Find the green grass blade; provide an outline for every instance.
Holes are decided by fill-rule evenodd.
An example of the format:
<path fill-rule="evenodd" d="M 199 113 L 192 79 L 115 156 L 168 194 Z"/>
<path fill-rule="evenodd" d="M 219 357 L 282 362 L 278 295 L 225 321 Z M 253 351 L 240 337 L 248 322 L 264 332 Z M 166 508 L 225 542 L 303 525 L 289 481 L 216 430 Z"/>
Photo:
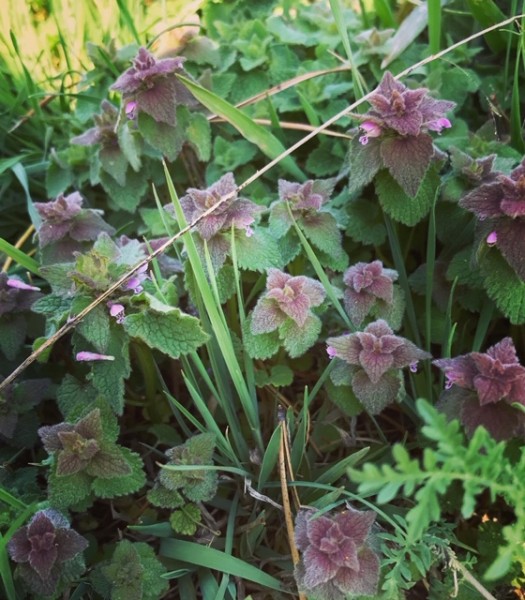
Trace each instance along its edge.
<path fill-rule="evenodd" d="M 277 157 L 286 150 L 281 142 L 270 132 L 261 126 L 253 122 L 252 119 L 235 107 L 212 92 L 185 77 L 177 75 L 181 81 L 202 104 L 212 112 L 220 116 L 238 130 L 245 139 L 258 146 L 261 151 L 272 160 Z M 286 157 L 280 163 L 285 170 L 301 182 L 306 180 L 306 176 L 299 168 L 291 157 Z"/>
<path fill-rule="evenodd" d="M 484 29 L 505 20 L 506 16 L 493 0 L 467 0 L 467 5 L 473 17 L 481 26 Z M 493 31 L 485 35 L 486 42 L 494 52 L 504 51 L 507 43 L 507 35 L 501 31 Z"/>
<path fill-rule="evenodd" d="M 28 506 L 22 501 L 17 498 L 11 494 L 6 490 L 0 486 L 0 501 L 5 503 L 16 509 L 24 509 Z"/>
<path fill-rule="evenodd" d="M 35 275 L 39 275 L 39 266 L 38 262 L 2 238 L 0 238 L 0 253 L 3 253 L 10 257 L 18 264 L 28 271 Z"/>
<path fill-rule="evenodd" d="M 520 85 L 520 70 L 523 65 L 522 64 L 523 50 L 521 45 L 519 45 L 517 53 L 512 91 L 510 120 L 511 130 L 511 143 L 520 153 L 525 153 L 525 146 L 523 138 L 522 129 L 521 102 Z"/>
<path fill-rule="evenodd" d="M 7 600 L 16 600 L 16 591 L 13 580 L 6 547 L 2 542 L 4 542 L 0 533 L 0 576 L 2 580 Z"/>
<path fill-rule="evenodd" d="M 161 543 L 159 554 L 167 558 L 184 561 L 184 562 L 206 567 L 217 571 L 221 573 L 226 573 L 242 579 L 254 582 L 263 587 L 272 589 L 278 591 L 283 591 L 281 584 L 278 580 L 264 572 L 258 568 L 240 559 L 219 550 L 199 544 L 182 540 L 168 539 L 164 539 Z"/>
<path fill-rule="evenodd" d="M 441 44 L 441 27 L 442 17 L 441 0 L 428 0 L 428 23 L 429 43 L 431 55 L 439 52 Z M 436 67 L 439 63 L 436 61 L 431 64 L 432 67 Z"/>
<path fill-rule="evenodd" d="M 383 29 L 396 28 L 396 21 L 389 0 L 374 0 L 374 9 Z"/>
<path fill-rule="evenodd" d="M 258 485 L 259 492 L 261 490 L 268 480 L 271 473 L 277 463 L 279 452 L 281 437 L 281 430 L 278 426 L 274 431 L 268 443 L 267 444 L 259 472 Z"/>
<path fill-rule="evenodd" d="M 117 0 L 117 4 L 121 14 L 122 20 L 128 28 L 133 36 L 137 44 L 141 45 L 141 40 L 137 30 L 135 26 L 134 20 L 131 15 L 128 9 L 127 5 L 126 0 Z"/>

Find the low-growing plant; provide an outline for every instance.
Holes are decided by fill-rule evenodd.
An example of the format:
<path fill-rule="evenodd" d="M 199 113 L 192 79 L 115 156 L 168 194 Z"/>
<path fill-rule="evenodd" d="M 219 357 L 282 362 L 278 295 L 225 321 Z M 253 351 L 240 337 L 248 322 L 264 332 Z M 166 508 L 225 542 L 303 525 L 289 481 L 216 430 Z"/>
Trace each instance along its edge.
<path fill-rule="evenodd" d="M 525 195 L 521 103 L 523 39 L 516 2 L 430 1 L 416 8 L 409 2 L 344 3 L 291 0 L 197 2 L 191 23 L 179 18 L 158 35 L 139 21 L 136 0 L 116 3 L 123 29 L 93 40 L 79 64 L 69 56 L 59 17 L 69 2 L 31 7 L 46 23 L 54 17 L 61 49 L 56 56 L 63 83 L 32 78 L 15 32 L 0 41 L 10 51 L 0 61 L 4 159 L 0 163 L 0 207 L 10 226 L 1 224 L 0 337 L 0 573 L 6 599 L 70 597 L 116 599 L 292 597 L 319 599 L 511 598 L 523 596 L 525 555 L 524 451 L 525 253 L 520 235 Z M 41 89 L 58 93 L 38 103 Z M 86 16 L 86 33 L 98 19 Z"/>

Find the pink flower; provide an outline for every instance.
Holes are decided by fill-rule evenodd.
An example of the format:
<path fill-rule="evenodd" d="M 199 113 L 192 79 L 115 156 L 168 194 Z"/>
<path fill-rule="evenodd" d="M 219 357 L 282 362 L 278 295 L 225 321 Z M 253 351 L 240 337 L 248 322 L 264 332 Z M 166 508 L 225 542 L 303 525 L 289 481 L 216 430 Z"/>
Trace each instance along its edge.
<path fill-rule="evenodd" d="M 489 246 L 493 246 L 496 245 L 498 239 L 497 232 L 493 231 L 487 236 L 486 241 Z"/>
<path fill-rule="evenodd" d="M 111 316 L 115 318 L 118 324 L 123 324 L 125 317 L 125 308 L 122 304 L 114 303 L 109 303 L 109 312 Z"/>
<path fill-rule="evenodd" d="M 131 101 L 126 104 L 125 109 L 125 113 L 128 118 L 128 119 L 132 120 L 136 118 L 137 114 L 137 102 L 135 101 Z"/>
<path fill-rule="evenodd" d="M 40 288 L 36 287 L 37 286 L 32 286 L 20 280 L 13 278 L 8 278 L 6 283 L 9 287 L 21 290 L 32 291 L 40 291 Z"/>
<path fill-rule="evenodd" d="M 428 130 L 434 131 L 441 134 L 442 129 L 449 128 L 452 126 L 448 118 L 443 117 L 427 123 Z"/>
<path fill-rule="evenodd" d="M 132 290 L 135 295 L 143 291 L 143 287 L 142 284 L 144 280 L 148 278 L 148 274 L 146 273 L 148 269 L 148 264 L 145 264 L 138 268 L 135 272 L 127 281 L 123 284 L 122 289 L 127 290 L 127 291 Z"/>
<path fill-rule="evenodd" d="M 360 129 L 364 132 L 364 135 L 360 136 L 359 139 L 360 144 L 364 145 L 368 144 L 369 138 L 375 138 L 380 136 L 382 132 L 382 128 L 377 124 L 372 121 L 365 121 L 360 125 Z"/>
<path fill-rule="evenodd" d="M 114 361 L 116 357 L 109 355 L 105 355 L 93 352 L 85 351 L 81 351 L 76 354 L 75 359 L 80 362 L 87 361 Z"/>
<path fill-rule="evenodd" d="M 327 346 L 327 353 L 330 359 L 333 359 L 335 356 L 336 358 L 337 353 L 336 349 L 331 346 Z"/>

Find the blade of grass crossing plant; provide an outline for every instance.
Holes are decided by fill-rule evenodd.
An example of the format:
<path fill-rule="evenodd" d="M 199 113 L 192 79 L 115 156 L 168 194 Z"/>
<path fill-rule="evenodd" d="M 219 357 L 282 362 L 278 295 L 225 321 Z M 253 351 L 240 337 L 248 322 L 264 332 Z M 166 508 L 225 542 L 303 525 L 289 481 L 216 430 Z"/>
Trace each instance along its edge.
<path fill-rule="evenodd" d="M 316 480 L 316 483 L 323 484 L 333 484 L 341 478 L 346 472 L 346 470 L 355 466 L 366 456 L 370 449 L 369 447 L 365 447 L 354 453 L 348 456 L 323 472 Z"/>
<path fill-rule="evenodd" d="M 428 22 L 429 44 L 431 54 L 436 54 L 439 52 L 441 43 L 441 27 L 442 17 L 441 0 L 428 0 Z M 439 63 L 436 61 L 430 65 L 435 68 Z"/>
<path fill-rule="evenodd" d="M 39 264 L 31 257 L 2 238 L 0 238 L 0 252 L 5 254 L 18 264 L 28 271 L 38 276 L 39 274 Z"/>
<path fill-rule="evenodd" d="M 133 36 L 137 44 L 141 46 L 141 40 L 134 23 L 134 21 L 128 9 L 126 0 L 117 0 L 117 4 L 121 15 L 122 20 L 129 30 Z"/>
<path fill-rule="evenodd" d="M 293 220 L 294 227 L 309 259 L 320 281 L 323 285 L 328 296 L 336 309 L 345 323 L 352 331 L 356 331 L 355 327 L 352 323 L 335 295 L 331 285 L 324 271 L 324 270 L 311 246 L 293 217 L 293 216 L 288 206 L 290 216 Z"/>
<path fill-rule="evenodd" d="M 11 571 L 7 550 L 4 544 L 2 544 L 2 537 L 0 533 L 0 574 L 3 584 L 7 600 L 17 600 L 16 590 L 14 584 Z"/>
<path fill-rule="evenodd" d="M 305 388 L 304 393 L 303 406 L 299 415 L 298 424 L 292 445 L 291 452 L 291 462 L 293 471 L 297 473 L 303 460 L 306 448 L 308 431 L 310 422 L 309 409 L 309 397 L 307 388 Z"/>
<path fill-rule="evenodd" d="M 28 506 L 22 501 L 17 498 L 11 494 L 6 490 L 0 486 L 0 501 L 5 503 L 16 509 L 24 509 Z"/>
<path fill-rule="evenodd" d="M 356 67 L 351 48 L 350 42 L 341 4 L 340 0 L 330 0 L 330 4 L 333 16 L 341 38 L 351 69 L 352 78 L 355 98 L 357 100 L 361 99 L 365 94 L 359 72 Z"/>
<path fill-rule="evenodd" d="M 444 332 L 441 357 L 444 358 L 451 358 L 451 348 L 454 332 L 455 332 L 456 324 L 452 324 L 452 310 L 455 291 L 458 281 L 458 277 L 456 277 L 452 284 L 446 311 L 446 324 Z"/>
<path fill-rule="evenodd" d="M 396 28 L 396 21 L 392 10 L 390 4 L 389 0 L 374 0 L 374 9 L 376 14 L 380 21 L 382 29 Z"/>
<path fill-rule="evenodd" d="M 202 595 L 203 600 L 214 600 L 217 596 L 219 590 L 219 586 L 215 578 L 209 569 L 201 568 L 197 570 L 197 576 L 199 584 L 199 589 Z"/>
<path fill-rule="evenodd" d="M 272 471 L 277 463 L 280 445 L 280 429 L 278 426 L 274 431 L 266 447 L 259 472 L 258 483 L 257 487 L 260 492 L 268 480 Z"/>
<path fill-rule="evenodd" d="M 405 294 L 406 299 L 407 313 L 414 341 L 421 348 L 421 340 L 417 324 L 416 315 L 404 262 L 403 255 L 400 245 L 395 225 L 387 214 L 384 212 L 384 219 L 394 263 L 399 276 L 399 280 Z"/>
<path fill-rule="evenodd" d="M 243 137 L 258 146 L 261 151 L 270 159 L 274 159 L 284 152 L 285 148 L 275 136 L 261 126 L 253 122 L 251 118 L 246 115 L 238 109 L 215 94 L 192 81 L 179 75 L 177 76 L 197 99 L 207 108 L 214 113 L 222 117 L 240 132 Z M 306 177 L 291 157 L 286 157 L 281 162 L 282 167 L 301 182 L 305 181 Z"/>
<path fill-rule="evenodd" d="M 239 494 L 238 491 L 235 495 L 228 511 L 228 519 L 225 540 L 225 552 L 231 555 L 233 548 L 235 525 L 239 500 Z M 219 588 L 215 597 L 218 600 L 223 600 L 230 581 L 230 576 L 227 574 L 223 574 Z"/>
<path fill-rule="evenodd" d="M 522 127 L 521 109 L 520 86 L 519 82 L 520 78 L 520 71 L 523 66 L 522 62 L 523 52 L 522 44 L 519 44 L 517 52 L 517 56 L 515 64 L 514 80 L 512 89 L 511 108 L 510 122 L 511 128 L 511 143 L 519 152 L 524 153 L 525 151 L 525 145 L 523 140 Z"/>
<path fill-rule="evenodd" d="M 507 17 L 493 0 L 467 0 L 467 5 L 472 15 L 484 29 L 504 20 Z M 493 31 L 484 35 L 487 43 L 493 51 L 498 52 L 504 50 L 506 43 L 506 36 L 509 35 L 501 31 Z"/>
<path fill-rule="evenodd" d="M 182 540 L 168 539 L 162 540 L 159 555 L 176 560 L 181 560 L 194 565 L 204 566 L 210 569 L 229 574 L 242 579 L 254 582 L 260 586 L 278 591 L 283 591 L 281 583 L 276 579 L 254 566 L 240 559 L 219 550 L 199 544 Z"/>
<path fill-rule="evenodd" d="M 317 112 L 309 101 L 303 93 L 301 93 L 299 89 L 296 89 L 296 93 L 300 101 L 301 105 L 310 124 L 314 127 L 319 127 L 320 121 Z"/>
<path fill-rule="evenodd" d="M 221 307 L 216 305 L 213 296 L 210 292 L 208 283 L 197 250 L 190 233 L 186 233 L 183 237 L 190 262 L 199 291 L 205 301 L 205 308 L 210 320 L 220 351 L 235 387 L 256 443 L 261 450 L 263 446 L 259 423 L 259 417 L 256 397 L 252 397 L 248 389 L 234 349 L 232 340 L 228 329 L 224 325 L 224 318 Z M 181 229 L 187 226 L 185 217 L 166 165 L 164 165 L 170 195 L 178 222 Z"/>
<path fill-rule="evenodd" d="M 436 244 L 436 236 L 435 207 L 439 190 L 438 188 L 430 211 L 427 235 L 426 268 L 425 297 L 425 347 L 428 353 L 431 348 L 431 334 L 433 287 L 435 266 Z M 426 377 L 428 398 L 432 399 L 432 382 L 430 362 L 425 360 L 424 366 Z"/>
<path fill-rule="evenodd" d="M 32 198 L 30 194 L 28 180 L 26 171 L 20 162 L 12 167 L 13 172 L 19 181 L 25 193 L 28 213 L 35 228 L 38 228 L 41 223 L 41 218 L 34 206 Z"/>
<path fill-rule="evenodd" d="M 492 317 L 494 312 L 494 305 L 492 301 L 488 299 L 483 303 L 477 322 L 476 331 L 472 346 L 472 352 L 479 352 L 482 346 L 492 321 Z"/>

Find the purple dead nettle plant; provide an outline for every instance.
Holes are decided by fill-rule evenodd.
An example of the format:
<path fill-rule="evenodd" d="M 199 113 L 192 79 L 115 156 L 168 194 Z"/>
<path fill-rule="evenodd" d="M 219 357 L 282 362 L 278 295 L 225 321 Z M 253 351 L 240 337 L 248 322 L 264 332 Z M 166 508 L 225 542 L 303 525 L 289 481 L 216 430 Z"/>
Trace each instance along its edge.
<path fill-rule="evenodd" d="M 440 398 L 439 407 L 451 418 L 458 418 L 465 428 L 468 434 L 472 435 L 477 426 L 484 426 L 495 439 L 502 440 L 525 436 L 525 412 L 512 406 L 513 402 L 525 407 L 525 369 L 519 362 L 512 339 L 508 337 L 489 348 L 485 353 L 473 352 L 453 358 L 434 360 L 434 364 L 444 371 L 447 382 Z"/>
<path fill-rule="evenodd" d="M 404 307 L 404 303 L 401 290 L 394 283 L 398 277 L 397 271 L 383 267 L 382 261 L 377 260 L 370 263 L 359 262 L 348 269 L 344 274 L 343 280 L 347 287 L 344 293 L 344 302 L 347 313 L 355 326 L 359 327 L 366 317 L 371 313 L 388 321 L 395 330 L 399 327 Z"/>
<path fill-rule="evenodd" d="M 451 123 L 445 115 L 455 106 L 454 102 L 433 99 L 426 88 L 410 89 L 395 79 L 390 73 L 386 71 L 378 88 L 368 99 L 373 109 L 362 115 L 354 114 L 361 122 L 361 134 L 358 139 L 363 157 L 359 162 L 367 171 L 369 182 L 381 168 L 387 168 L 392 176 L 409 196 L 415 196 L 426 172 L 435 154 L 432 138 L 428 132 L 440 133 L 444 129 L 451 127 Z"/>
<path fill-rule="evenodd" d="M 46 451 L 50 455 L 54 456 L 56 463 L 56 473 L 59 478 L 82 472 L 92 477 L 105 478 L 111 478 L 127 475 L 132 471 L 119 449 L 114 443 L 106 441 L 103 430 L 101 413 L 99 409 L 94 409 L 75 424 L 64 422 L 51 426 L 41 427 L 38 432 Z M 111 357 L 102 357 L 103 360 Z M 90 360 L 96 360 L 95 356 Z"/>
<path fill-rule="evenodd" d="M 106 223 L 102 217 L 103 211 L 94 209 L 82 209 L 84 199 L 78 191 L 65 196 L 61 194 L 53 201 L 42 203 L 35 203 L 34 205 L 41 219 L 41 223 L 37 227 L 39 245 L 42 250 L 52 247 L 54 251 L 52 257 L 60 261 L 71 261 L 73 252 L 83 250 L 83 242 L 95 241 L 102 231 L 112 236 L 115 232 L 114 228 Z"/>
<path fill-rule="evenodd" d="M 525 158 L 520 165 L 507 176 L 502 173 L 495 173 L 495 179 L 483 183 L 463 197 L 458 204 L 476 215 L 478 222 L 478 236 L 489 244 L 497 247 L 507 262 L 521 279 L 525 279 Z"/>
<path fill-rule="evenodd" d="M 157 59 L 142 46 L 133 62 L 133 66 L 124 72 L 111 87 L 111 89 L 122 93 L 126 113 L 129 118 L 134 118 L 141 112 L 148 114 L 156 121 L 172 126 L 176 126 L 176 106 L 183 104 L 188 105 L 197 103 L 182 83 L 178 81 L 176 74 L 187 75 L 183 69 L 184 57 Z"/>
<path fill-rule="evenodd" d="M 323 303 L 326 293 L 321 283 L 305 276 L 292 276 L 272 267 L 268 271 L 266 287 L 267 291 L 258 301 L 253 311 L 251 329 L 252 333 L 257 334 L 268 333 L 276 330 L 289 319 L 293 320 L 299 328 L 305 327 L 308 319 L 312 314 L 310 309 Z"/>
<path fill-rule="evenodd" d="M 11 559 L 18 564 L 17 569 L 18 573 L 34 593 L 46 596 L 55 594 L 60 579 L 64 572 L 65 563 L 75 558 L 88 547 L 88 541 L 71 528 L 66 518 L 55 509 L 39 510 L 32 518 L 29 524 L 16 531 L 7 546 Z"/>
<path fill-rule="evenodd" d="M 196 230 L 202 244 L 206 243 L 214 266 L 217 270 L 222 266 L 230 251 L 231 243 L 228 235 L 232 228 L 243 231 L 246 236 L 250 237 L 253 233 L 252 226 L 256 217 L 264 208 L 247 199 L 238 197 L 236 183 L 232 173 L 227 173 L 205 190 L 190 188 L 180 201 L 186 220 L 191 223 L 200 218 L 196 226 Z M 202 215 L 225 197 L 229 197 L 210 214 L 204 217 Z M 169 205 L 165 207 L 170 216 L 174 214 L 173 206 Z M 201 251 L 203 245 L 199 244 Z"/>
<path fill-rule="evenodd" d="M 400 398 L 404 388 L 401 369 L 408 366 L 415 371 L 419 360 L 430 358 L 430 354 L 420 349 L 407 339 L 395 335 L 385 320 L 377 320 L 366 327 L 364 331 L 327 339 L 327 352 L 330 358 L 338 360 L 331 373 L 331 378 L 335 385 L 351 385 L 355 395 L 370 414 L 378 414 L 389 404 Z"/>
<path fill-rule="evenodd" d="M 345 598 L 366 595 L 376 594 L 379 577 L 379 558 L 369 545 L 371 529 L 375 519 L 375 513 L 371 511 L 359 511 L 349 508 L 336 515 L 325 514 L 317 517 L 315 510 L 302 510 L 297 514 L 295 526 L 295 540 L 302 557 L 295 570 L 295 577 L 300 591 L 320 600 L 341 600 Z"/>

